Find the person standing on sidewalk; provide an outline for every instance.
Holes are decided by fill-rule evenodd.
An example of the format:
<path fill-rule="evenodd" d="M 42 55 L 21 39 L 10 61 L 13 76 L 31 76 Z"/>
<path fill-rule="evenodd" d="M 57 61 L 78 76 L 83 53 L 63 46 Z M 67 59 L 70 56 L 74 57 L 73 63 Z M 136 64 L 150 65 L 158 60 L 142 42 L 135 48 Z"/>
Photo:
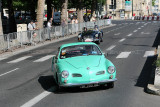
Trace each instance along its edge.
<path fill-rule="evenodd" d="M 35 26 L 34 25 L 33 20 L 31 20 L 27 27 L 30 33 L 29 39 L 30 37 L 30 43 L 35 45 L 35 43 L 34 38 L 37 36 L 34 30 L 35 30 Z"/>
<path fill-rule="evenodd" d="M 62 30 L 62 36 L 65 36 L 66 31 L 66 27 L 67 23 L 66 24 L 66 19 L 63 19 L 62 24 L 61 22 Z"/>
<path fill-rule="evenodd" d="M 48 40 L 51 40 L 50 34 L 52 25 L 52 20 L 50 19 L 47 23 L 48 35 Z"/>

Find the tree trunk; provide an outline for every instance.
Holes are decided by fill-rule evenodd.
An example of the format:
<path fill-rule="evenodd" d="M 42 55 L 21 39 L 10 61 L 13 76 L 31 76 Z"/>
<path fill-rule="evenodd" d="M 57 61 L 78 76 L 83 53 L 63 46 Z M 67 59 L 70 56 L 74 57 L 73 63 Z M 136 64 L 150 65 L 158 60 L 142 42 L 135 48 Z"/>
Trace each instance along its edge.
<path fill-rule="evenodd" d="M 9 31 L 10 33 L 15 32 L 17 32 L 17 28 L 14 16 L 13 2 L 13 0 L 7 0 L 9 11 Z"/>
<path fill-rule="evenodd" d="M 37 19 L 38 23 L 37 21 L 37 26 L 39 29 L 43 28 L 43 18 L 44 12 L 45 0 L 38 0 L 37 11 Z"/>
<path fill-rule="evenodd" d="M 95 16 L 96 5 L 96 1 L 98 0 L 92 0 L 91 9 L 91 18 L 94 14 Z"/>
<path fill-rule="evenodd" d="M 52 1 L 50 0 L 46 0 L 47 2 L 47 22 L 52 16 L 52 10 L 51 5 Z"/>
<path fill-rule="evenodd" d="M 67 12 L 68 4 L 68 0 L 64 0 L 62 5 L 61 18 L 61 23 L 63 19 L 66 19 L 67 22 L 68 19 L 68 13 L 67 15 L 68 11 Z"/>
<path fill-rule="evenodd" d="M 2 24 L 1 14 L 2 8 L 1 9 L 2 3 L 2 1 L 0 0 L 0 35 L 3 35 L 3 31 Z M 0 37 L 0 39 L 1 39 L 1 38 Z"/>
<path fill-rule="evenodd" d="M 77 12 L 78 16 L 78 21 L 79 23 L 83 22 L 83 15 L 82 4 L 82 0 L 79 0 L 78 5 L 79 3 Z"/>
<path fill-rule="evenodd" d="M 36 6 L 37 0 L 31 0 L 30 3 L 30 7 L 31 17 L 34 21 L 36 18 L 36 14 L 35 9 L 36 11 Z"/>

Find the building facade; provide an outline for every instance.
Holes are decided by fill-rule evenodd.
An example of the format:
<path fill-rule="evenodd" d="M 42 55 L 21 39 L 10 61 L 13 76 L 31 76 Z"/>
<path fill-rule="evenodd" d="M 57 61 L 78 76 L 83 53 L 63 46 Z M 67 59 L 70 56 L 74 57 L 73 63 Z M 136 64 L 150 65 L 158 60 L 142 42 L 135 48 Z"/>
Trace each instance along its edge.
<path fill-rule="evenodd" d="M 108 16 L 112 16 L 112 19 L 131 19 L 133 15 L 134 16 L 145 16 L 152 15 L 152 0 L 107 0 L 106 5 L 106 12 Z"/>

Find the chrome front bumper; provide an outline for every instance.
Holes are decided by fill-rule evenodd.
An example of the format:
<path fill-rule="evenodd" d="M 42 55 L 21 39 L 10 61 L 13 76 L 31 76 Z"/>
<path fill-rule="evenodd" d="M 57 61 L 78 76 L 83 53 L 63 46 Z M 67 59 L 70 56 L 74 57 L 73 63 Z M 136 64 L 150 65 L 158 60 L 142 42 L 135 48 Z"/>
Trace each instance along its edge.
<path fill-rule="evenodd" d="M 100 84 L 98 85 L 102 84 L 109 83 L 117 81 L 117 78 L 113 79 L 109 79 L 100 81 L 85 83 L 70 83 L 62 84 L 59 86 L 64 87 L 73 87 L 86 85 L 95 84 Z"/>

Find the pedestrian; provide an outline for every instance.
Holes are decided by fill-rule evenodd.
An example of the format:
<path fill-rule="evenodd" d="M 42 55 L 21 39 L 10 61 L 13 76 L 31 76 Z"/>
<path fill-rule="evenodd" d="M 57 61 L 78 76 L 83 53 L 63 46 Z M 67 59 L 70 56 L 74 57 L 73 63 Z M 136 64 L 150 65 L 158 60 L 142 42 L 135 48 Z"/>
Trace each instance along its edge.
<path fill-rule="evenodd" d="M 48 36 L 48 40 L 51 40 L 50 34 L 52 25 L 52 20 L 50 19 L 47 23 Z"/>
<path fill-rule="evenodd" d="M 66 19 L 63 19 L 61 24 L 62 28 L 62 36 L 65 36 L 66 26 L 67 24 Z"/>
<path fill-rule="evenodd" d="M 96 19 L 93 15 L 90 21 L 92 22 L 96 22 Z"/>
<path fill-rule="evenodd" d="M 30 43 L 36 45 L 35 41 L 34 40 L 34 39 L 37 35 L 34 30 L 35 30 L 35 29 L 34 25 L 33 20 L 31 20 L 27 27 L 30 33 L 28 34 L 30 34 L 29 39 L 30 37 Z"/>

